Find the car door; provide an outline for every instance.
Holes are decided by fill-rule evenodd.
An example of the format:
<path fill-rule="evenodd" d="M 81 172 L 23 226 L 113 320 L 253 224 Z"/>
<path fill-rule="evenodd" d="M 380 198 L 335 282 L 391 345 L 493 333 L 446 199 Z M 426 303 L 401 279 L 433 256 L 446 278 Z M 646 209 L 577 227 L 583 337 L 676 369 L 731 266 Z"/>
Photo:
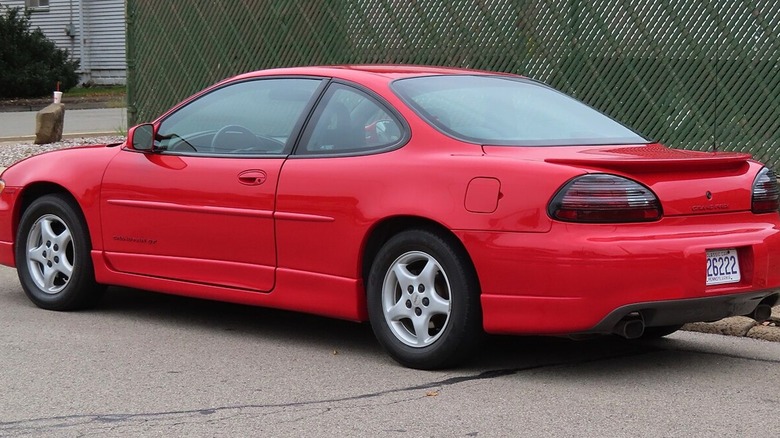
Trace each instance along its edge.
<path fill-rule="evenodd" d="M 101 196 L 103 246 L 108 263 L 112 268 L 122 272 L 257 291 L 271 291 L 275 284 L 276 246 L 274 223 L 275 193 L 280 170 L 317 92 L 323 80 L 302 78 L 268 78 L 231 83 L 197 98 L 169 115 L 157 125 L 154 151 L 141 152 L 128 149 L 120 152 L 106 169 Z"/>
<path fill-rule="evenodd" d="M 302 135 L 296 150 L 285 163 L 279 183 L 276 209 L 279 268 L 290 271 L 327 274 L 331 278 L 356 278 L 360 251 L 367 228 L 373 225 L 371 215 L 380 210 L 387 187 L 388 166 L 404 166 L 403 157 L 390 157 L 393 151 L 403 145 L 411 137 L 408 128 L 398 113 L 379 97 L 360 88 L 334 81 L 328 86 Z"/>

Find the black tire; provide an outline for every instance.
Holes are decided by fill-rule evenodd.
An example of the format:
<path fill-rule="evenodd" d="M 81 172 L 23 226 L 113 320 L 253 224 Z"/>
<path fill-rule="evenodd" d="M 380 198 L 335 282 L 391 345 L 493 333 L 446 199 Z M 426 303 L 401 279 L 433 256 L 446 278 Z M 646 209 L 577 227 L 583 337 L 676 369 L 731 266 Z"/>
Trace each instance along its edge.
<path fill-rule="evenodd" d="M 679 330 L 682 326 L 681 324 L 679 325 L 662 326 L 652 327 L 646 327 L 640 339 L 655 339 L 663 337 L 671 334 Z"/>
<path fill-rule="evenodd" d="M 61 195 L 45 195 L 35 200 L 22 214 L 16 241 L 16 261 L 18 277 L 25 293 L 32 302 L 42 308 L 52 310 L 74 310 L 90 307 L 97 303 L 105 288 L 95 282 L 94 270 L 90 254 L 91 246 L 86 225 L 79 208 L 69 199 Z"/>
<path fill-rule="evenodd" d="M 437 369 L 454 366 L 468 358 L 475 350 L 483 333 L 479 285 L 473 266 L 456 239 L 426 230 L 408 230 L 395 235 L 385 243 L 372 263 L 367 285 L 367 303 L 370 322 L 377 339 L 390 356 L 404 366 L 420 369 Z M 403 272 L 400 281 L 396 272 Z M 403 288 L 400 283 L 408 283 Z"/>

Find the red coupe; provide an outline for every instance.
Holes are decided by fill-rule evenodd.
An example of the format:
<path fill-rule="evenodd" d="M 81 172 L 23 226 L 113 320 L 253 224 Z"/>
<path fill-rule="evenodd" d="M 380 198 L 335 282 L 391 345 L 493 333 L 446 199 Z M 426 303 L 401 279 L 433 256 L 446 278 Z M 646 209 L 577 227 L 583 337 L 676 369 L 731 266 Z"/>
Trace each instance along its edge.
<path fill-rule="evenodd" d="M 106 285 L 120 285 L 194 297 L 294 310 L 370 323 L 380 343 L 398 363 L 417 368 L 450 367 L 473 353 L 483 333 L 562 335 L 617 334 L 627 338 L 659 337 L 674 332 L 684 323 L 744 314 L 764 320 L 780 297 L 780 225 L 778 185 L 773 171 L 743 154 L 673 150 L 651 141 L 578 101 L 534 80 L 508 74 L 444 68 L 404 66 L 348 66 L 275 69 L 245 74 L 225 80 L 184 101 L 152 123 L 132 127 L 124 144 L 74 148 L 35 156 L 9 167 L 2 175 L 0 202 L 0 263 L 16 267 L 23 290 L 37 306 L 63 311 L 93 305 Z"/>

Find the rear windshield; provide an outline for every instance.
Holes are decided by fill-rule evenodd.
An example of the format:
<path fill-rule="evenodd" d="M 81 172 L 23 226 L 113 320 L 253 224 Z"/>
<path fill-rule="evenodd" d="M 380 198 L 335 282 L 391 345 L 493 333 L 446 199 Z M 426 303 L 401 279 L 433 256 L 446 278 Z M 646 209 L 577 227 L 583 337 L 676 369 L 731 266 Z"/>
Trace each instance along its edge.
<path fill-rule="evenodd" d="M 617 144 L 640 144 L 649 142 L 628 128 L 582 103 L 552 88 L 528 79 L 493 76 L 445 75 L 403 79 L 393 82 L 392 88 L 410 107 L 433 126 L 446 134 L 458 139 L 481 144 L 531 146 Z"/>

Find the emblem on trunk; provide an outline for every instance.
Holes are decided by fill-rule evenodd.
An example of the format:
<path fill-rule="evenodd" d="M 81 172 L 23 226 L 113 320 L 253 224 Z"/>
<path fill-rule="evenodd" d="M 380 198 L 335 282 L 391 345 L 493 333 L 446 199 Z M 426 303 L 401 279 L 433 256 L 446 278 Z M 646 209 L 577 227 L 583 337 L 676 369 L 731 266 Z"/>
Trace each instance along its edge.
<path fill-rule="evenodd" d="M 725 203 L 719 204 L 694 205 L 690 209 L 695 212 L 708 211 L 725 210 L 729 209 L 729 205 Z"/>
<path fill-rule="evenodd" d="M 711 200 L 712 198 L 712 193 L 710 191 L 706 191 L 705 195 L 708 200 Z"/>

